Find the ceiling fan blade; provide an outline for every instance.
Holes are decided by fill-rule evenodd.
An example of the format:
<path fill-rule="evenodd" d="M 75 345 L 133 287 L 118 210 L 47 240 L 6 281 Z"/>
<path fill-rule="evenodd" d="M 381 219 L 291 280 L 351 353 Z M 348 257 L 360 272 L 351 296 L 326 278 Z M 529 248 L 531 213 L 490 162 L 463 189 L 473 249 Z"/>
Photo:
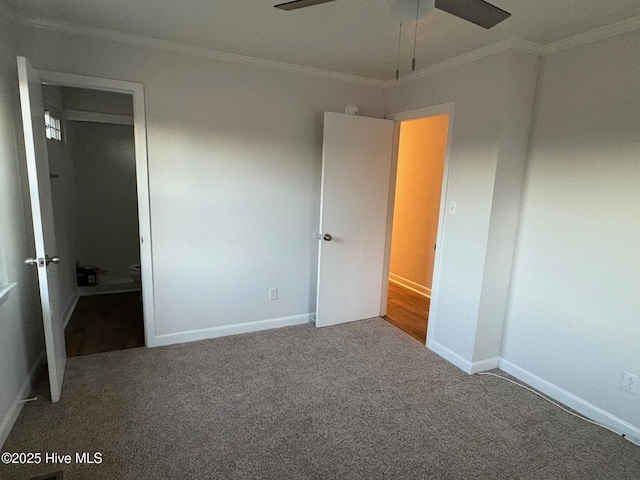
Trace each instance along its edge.
<path fill-rule="evenodd" d="M 331 2 L 336 0 L 295 0 L 291 1 L 276 5 L 275 4 L 275 8 L 287 11 L 298 9 L 311 6 L 318 5 Z"/>
<path fill-rule="evenodd" d="M 487 29 L 492 27 L 511 16 L 511 14 L 483 0 L 435 0 L 435 7 L 463 19 Z"/>

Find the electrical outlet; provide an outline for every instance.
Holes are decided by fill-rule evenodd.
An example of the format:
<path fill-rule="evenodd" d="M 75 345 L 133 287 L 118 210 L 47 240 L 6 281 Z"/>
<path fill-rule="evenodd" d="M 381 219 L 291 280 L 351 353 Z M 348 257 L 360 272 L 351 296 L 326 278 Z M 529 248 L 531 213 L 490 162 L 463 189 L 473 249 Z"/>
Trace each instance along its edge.
<path fill-rule="evenodd" d="M 271 288 L 269 291 L 269 300 L 273 301 L 278 299 L 278 289 L 276 288 Z"/>
<path fill-rule="evenodd" d="M 457 207 L 457 202 L 455 201 L 451 201 L 449 204 L 449 208 L 448 213 L 451 215 L 456 215 Z"/>
<path fill-rule="evenodd" d="M 621 388 L 629 393 L 636 394 L 638 389 L 638 376 L 632 374 L 628 372 L 624 372 Z"/>

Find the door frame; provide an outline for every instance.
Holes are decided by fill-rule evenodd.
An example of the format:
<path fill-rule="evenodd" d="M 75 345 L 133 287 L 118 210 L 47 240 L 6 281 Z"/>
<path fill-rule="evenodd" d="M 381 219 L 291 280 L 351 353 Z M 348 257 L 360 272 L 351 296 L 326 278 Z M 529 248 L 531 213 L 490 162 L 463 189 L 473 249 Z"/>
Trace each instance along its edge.
<path fill-rule="evenodd" d="M 139 240 L 141 267 L 145 346 L 151 347 L 155 346 L 155 318 L 152 239 L 150 208 L 150 198 L 146 118 L 144 94 L 144 86 L 140 83 L 42 70 L 38 70 L 43 84 L 128 94 L 133 96 L 134 139 L 139 229 Z"/>
<path fill-rule="evenodd" d="M 447 212 L 447 194 L 454 121 L 455 101 L 386 115 L 387 119 L 394 120 L 398 125 L 398 136 L 396 150 L 392 160 L 391 179 L 387 224 L 387 231 L 384 267 L 384 276 L 381 310 L 381 316 L 386 314 L 388 295 L 388 279 L 390 271 L 391 241 L 392 235 L 398 160 L 397 149 L 399 142 L 400 122 L 444 115 L 449 115 L 445 156 L 444 160 L 436 243 L 437 247 L 434 262 L 428 324 L 427 328 L 426 347 L 431 342 L 435 325 L 441 320 L 438 316 L 438 306 L 439 285 L 442 263 L 443 241 L 446 225 L 445 219 Z"/>

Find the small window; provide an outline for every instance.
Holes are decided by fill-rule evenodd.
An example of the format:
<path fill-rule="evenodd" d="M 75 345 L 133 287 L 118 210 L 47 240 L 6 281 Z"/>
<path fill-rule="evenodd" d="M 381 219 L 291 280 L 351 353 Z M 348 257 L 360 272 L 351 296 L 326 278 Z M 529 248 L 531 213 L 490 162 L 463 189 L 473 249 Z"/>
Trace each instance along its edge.
<path fill-rule="evenodd" d="M 55 140 L 62 141 L 61 128 L 61 122 L 59 118 L 46 109 L 44 113 L 45 119 L 45 126 L 46 138 Z"/>

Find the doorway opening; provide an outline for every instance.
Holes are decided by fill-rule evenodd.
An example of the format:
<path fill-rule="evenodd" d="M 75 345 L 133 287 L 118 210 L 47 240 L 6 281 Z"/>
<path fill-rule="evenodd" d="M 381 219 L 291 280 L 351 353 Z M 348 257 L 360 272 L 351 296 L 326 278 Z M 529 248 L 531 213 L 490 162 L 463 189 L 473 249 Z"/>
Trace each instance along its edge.
<path fill-rule="evenodd" d="M 58 249 L 61 261 L 59 265 L 60 303 L 67 312 L 64 318 L 67 356 L 76 356 L 144 346 L 143 304 L 141 296 L 139 226 L 136 184 L 136 167 L 133 113 L 133 98 L 130 94 L 44 84 L 42 89 L 54 218 Z"/>
<path fill-rule="evenodd" d="M 410 116 L 400 122 L 395 188 L 393 195 L 392 223 L 389 258 L 388 290 L 385 319 L 421 342 L 426 344 L 436 261 L 437 247 L 443 213 L 445 185 L 444 178 L 448 146 L 450 114 L 437 114 L 429 116 Z"/>
<path fill-rule="evenodd" d="M 61 140 L 63 136 L 61 119 L 45 108 L 43 100 L 43 84 L 129 94 L 133 96 L 133 117 L 137 198 L 139 221 L 142 295 L 144 299 L 144 337 L 146 346 L 155 346 L 155 319 L 149 192 L 149 180 L 147 160 L 144 90 L 143 84 L 34 69 L 25 57 L 17 56 L 18 80 L 28 182 L 35 252 L 35 257 L 25 259 L 26 264 L 37 268 L 51 399 L 53 403 L 58 402 L 61 396 L 67 357 L 66 353 L 64 328 L 75 306 L 78 296 L 74 295 L 69 305 L 64 305 L 63 285 L 60 278 L 64 270 L 73 272 L 67 279 L 73 278 L 75 255 L 70 255 L 64 259 L 59 255 L 56 238 L 52 188 L 52 182 L 61 177 L 50 168 L 50 161 L 47 150 L 47 138 Z M 57 187 L 62 193 L 59 205 L 69 217 L 73 217 L 69 201 L 69 190 Z M 72 246 L 67 241 L 66 246 L 73 250 Z"/>

